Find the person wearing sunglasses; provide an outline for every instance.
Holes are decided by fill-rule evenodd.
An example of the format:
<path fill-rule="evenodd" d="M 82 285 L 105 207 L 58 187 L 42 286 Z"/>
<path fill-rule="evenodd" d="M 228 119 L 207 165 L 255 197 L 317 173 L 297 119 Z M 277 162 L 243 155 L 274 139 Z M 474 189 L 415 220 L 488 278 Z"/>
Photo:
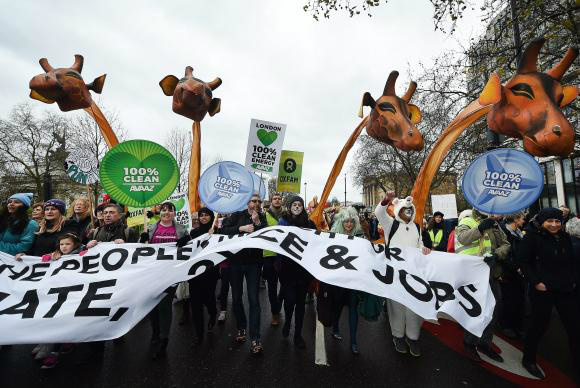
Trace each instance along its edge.
<path fill-rule="evenodd" d="M 251 354 L 261 354 L 263 350 L 260 335 L 260 307 L 258 293 L 259 280 L 263 254 L 261 249 L 247 248 L 233 254 L 230 260 L 230 278 L 232 289 L 233 309 L 237 324 L 237 334 L 235 338 L 236 342 L 241 343 L 246 342 L 246 329 L 248 325 L 242 299 L 243 291 L 243 280 L 246 279 L 246 287 L 249 305 L 249 332 L 251 343 L 250 350 Z M 242 233 L 252 233 L 257 230 L 267 227 L 266 217 L 261 211 L 261 197 L 255 193 L 247 204 L 247 209 L 234 213 L 224 220 L 220 233 L 228 235 L 236 235 Z"/>

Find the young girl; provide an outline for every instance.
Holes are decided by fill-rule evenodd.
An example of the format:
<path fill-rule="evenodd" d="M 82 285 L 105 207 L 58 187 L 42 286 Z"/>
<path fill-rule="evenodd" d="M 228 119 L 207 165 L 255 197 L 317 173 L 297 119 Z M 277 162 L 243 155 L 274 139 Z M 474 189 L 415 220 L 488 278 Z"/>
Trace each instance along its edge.
<path fill-rule="evenodd" d="M 67 233 L 58 237 L 57 247 L 55 251 L 49 254 L 46 254 L 41 257 L 42 262 L 47 262 L 60 259 L 63 255 L 69 255 L 78 254 L 83 255 L 86 251 L 85 246 L 81 244 L 79 237 L 71 233 Z M 71 344 L 39 344 L 34 348 L 32 352 L 36 360 L 41 360 L 41 369 L 51 369 L 55 367 L 58 362 L 58 358 L 59 354 L 69 353 L 72 348 Z"/>

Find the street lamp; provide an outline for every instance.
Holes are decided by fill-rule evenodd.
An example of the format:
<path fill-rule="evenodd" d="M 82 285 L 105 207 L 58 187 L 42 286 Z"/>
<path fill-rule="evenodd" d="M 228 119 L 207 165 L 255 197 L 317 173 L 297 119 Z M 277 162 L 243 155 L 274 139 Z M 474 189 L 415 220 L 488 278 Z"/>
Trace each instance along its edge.
<path fill-rule="evenodd" d="M 307 182 L 304 182 L 304 199 L 306 203 L 308 201 L 307 196 Z"/>

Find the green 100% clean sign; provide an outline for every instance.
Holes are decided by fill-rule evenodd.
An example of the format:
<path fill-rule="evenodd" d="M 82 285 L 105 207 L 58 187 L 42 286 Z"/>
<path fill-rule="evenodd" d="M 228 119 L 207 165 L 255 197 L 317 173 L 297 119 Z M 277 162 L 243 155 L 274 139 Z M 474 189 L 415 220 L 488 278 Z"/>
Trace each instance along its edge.
<path fill-rule="evenodd" d="M 179 173 L 177 164 L 171 153 L 159 144 L 145 140 L 131 140 L 119 144 L 107 152 L 100 164 L 99 173 L 101 182 L 106 192 L 118 203 L 134 207 L 148 207 L 163 202 L 175 191 L 179 178 Z"/>

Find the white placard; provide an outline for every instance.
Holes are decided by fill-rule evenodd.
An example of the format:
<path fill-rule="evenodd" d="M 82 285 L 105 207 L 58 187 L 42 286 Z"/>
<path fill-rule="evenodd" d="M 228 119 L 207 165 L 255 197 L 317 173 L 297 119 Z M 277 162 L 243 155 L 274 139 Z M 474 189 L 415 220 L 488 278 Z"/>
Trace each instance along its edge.
<path fill-rule="evenodd" d="M 444 214 L 444 219 L 458 218 L 457 203 L 455 194 L 446 194 L 442 195 L 431 195 L 432 209 L 433 213 L 439 211 Z"/>
<path fill-rule="evenodd" d="M 250 127 L 245 166 L 251 171 L 264 174 L 275 175 L 278 171 L 286 128 L 286 124 L 277 123 L 254 119 L 252 119 Z"/>

